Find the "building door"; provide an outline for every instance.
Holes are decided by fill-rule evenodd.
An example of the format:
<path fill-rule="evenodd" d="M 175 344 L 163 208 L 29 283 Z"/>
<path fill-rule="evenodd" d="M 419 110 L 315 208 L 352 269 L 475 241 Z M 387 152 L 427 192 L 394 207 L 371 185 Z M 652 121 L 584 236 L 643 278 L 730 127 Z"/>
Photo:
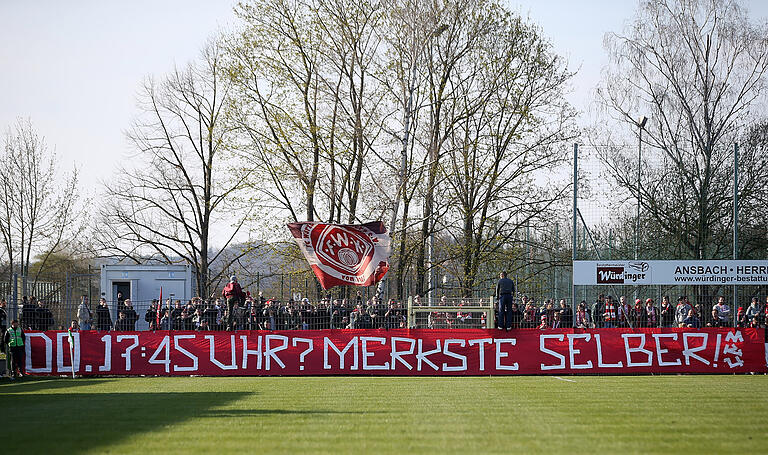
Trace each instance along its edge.
<path fill-rule="evenodd" d="M 130 281 L 112 281 L 112 296 L 113 302 L 120 304 L 126 299 L 131 298 L 131 290 Z"/>

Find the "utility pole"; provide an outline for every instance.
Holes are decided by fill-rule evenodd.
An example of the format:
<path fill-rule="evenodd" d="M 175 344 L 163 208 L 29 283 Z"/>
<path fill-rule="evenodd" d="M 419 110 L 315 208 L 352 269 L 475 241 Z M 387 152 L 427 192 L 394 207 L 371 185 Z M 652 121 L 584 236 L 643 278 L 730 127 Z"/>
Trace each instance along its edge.
<path fill-rule="evenodd" d="M 575 315 L 576 307 L 576 288 L 574 282 L 575 266 L 575 262 L 577 258 L 577 227 L 578 207 L 577 203 L 578 187 L 578 144 L 574 142 L 573 174 L 573 201 L 572 246 L 572 269 L 571 298 L 572 308 Z"/>
<path fill-rule="evenodd" d="M 738 212 L 739 214 L 738 204 L 738 144 L 734 144 L 734 176 L 733 207 L 733 259 L 738 260 Z M 735 317 L 738 306 L 738 288 L 735 283 L 733 286 L 733 299 L 734 323 L 735 321 Z"/>

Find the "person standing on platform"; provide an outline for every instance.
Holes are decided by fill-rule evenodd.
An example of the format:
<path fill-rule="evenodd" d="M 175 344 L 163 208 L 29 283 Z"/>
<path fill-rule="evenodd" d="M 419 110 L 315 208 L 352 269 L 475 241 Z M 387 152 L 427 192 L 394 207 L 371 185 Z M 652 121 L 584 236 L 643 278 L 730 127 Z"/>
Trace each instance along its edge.
<path fill-rule="evenodd" d="M 242 303 L 245 299 L 245 295 L 234 274 L 230 279 L 230 282 L 223 288 L 222 295 L 226 298 L 227 306 L 227 330 L 233 330 L 234 322 L 234 311 L 236 303 Z"/>
<path fill-rule="evenodd" d="M 513 295 L 515 291 L 515 286 L 513 281 L 507 277 L 507 273 L 503 270 L 500 274 L 500 278 L 497 284 L 495 294 L 498 300 L 498 324 L 499 328 L 509 331 L 512 326 L 512 311 Z"/>

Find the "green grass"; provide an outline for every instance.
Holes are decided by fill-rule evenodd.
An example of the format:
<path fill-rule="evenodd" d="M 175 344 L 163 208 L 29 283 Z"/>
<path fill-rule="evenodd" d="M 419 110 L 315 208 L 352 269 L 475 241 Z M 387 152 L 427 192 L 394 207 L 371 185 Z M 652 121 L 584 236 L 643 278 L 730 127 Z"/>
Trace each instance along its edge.
<path fill-rule="evenodd" d="M 0 406 L 3 410 L 3 453 L 309 453 L 522 453 L 541 452 L 582 453 L 711 453 L 763 451 L 768 443 L 768 405 L 765 400 L 768 376 L 612 376 L 565 377 L 573 382 L 544 377 L 418 378 L 349 377 L 309 378 L 170 378 L 30 379 L 0 382 Z"/>

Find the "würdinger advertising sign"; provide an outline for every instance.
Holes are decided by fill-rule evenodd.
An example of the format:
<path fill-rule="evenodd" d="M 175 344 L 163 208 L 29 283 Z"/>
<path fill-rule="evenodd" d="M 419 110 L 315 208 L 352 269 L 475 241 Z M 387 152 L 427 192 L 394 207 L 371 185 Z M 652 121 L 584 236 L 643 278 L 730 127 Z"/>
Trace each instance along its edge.
<path fill-rule="evenodd" d="M 639 260 L 634 261 L 608 260 L 604 261 L 573 261 L 573 285 L 694 285 L 727 284 L 763 285 L 768 284 L 768 260 L 651 260 L 647 261 Z"/>

